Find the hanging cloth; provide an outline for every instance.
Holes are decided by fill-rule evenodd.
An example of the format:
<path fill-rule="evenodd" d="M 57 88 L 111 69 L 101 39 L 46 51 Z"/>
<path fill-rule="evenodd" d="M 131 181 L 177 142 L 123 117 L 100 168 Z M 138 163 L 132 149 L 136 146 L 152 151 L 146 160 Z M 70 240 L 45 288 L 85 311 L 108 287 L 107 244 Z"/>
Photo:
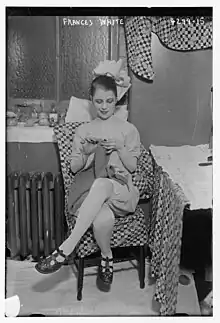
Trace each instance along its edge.
<path fill-rule="evenodd" d="M 125 32 L 128 54 L 128 63 L 131 70 L 139 76 L 149 80 L 153 80 L 154 76 L 151 48 L 151 32 L 155 33 L 163 44 L 170 49 L 182 51 L 191 51 L 212 48 L 212 21 L 208 21 L 201 17 L 194 18 L 194 22 L 189 19 L 182 19 L 171 17 L 162 17 L 136 16 L 134 17 L 125 17 Z"/>
<path fill-rule="evenodd" d="M 151 22 L 144 16 L 137 17 L 125 18 L 125 35 L 127 46 L 128 64 L 132 71 L 138 75 L 150 80 L 152 80 L 154 76 L 152 60 L 151 45 Z"/>

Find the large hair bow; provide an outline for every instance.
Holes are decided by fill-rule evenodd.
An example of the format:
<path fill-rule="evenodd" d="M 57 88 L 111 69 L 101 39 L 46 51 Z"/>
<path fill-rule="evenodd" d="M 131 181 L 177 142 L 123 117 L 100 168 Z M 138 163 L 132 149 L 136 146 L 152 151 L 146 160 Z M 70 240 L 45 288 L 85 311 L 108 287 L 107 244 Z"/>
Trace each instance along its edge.
<path fill-rule="evenodd" d="M 95 68 L 93 72 L 94 72 L 95 76 L 102 75 L 106 75 L 111 76 L 115 80 L 117 88 L 117 100 L 119 101 L 124 95 L 127 92 L 131 85 L 130 80 L 130 78 L 124 68 L 124 61 L 120 58 L 117 62 L 113 60 L 114 61 L 107 60 L 100 62 L 98 66 Z"/>

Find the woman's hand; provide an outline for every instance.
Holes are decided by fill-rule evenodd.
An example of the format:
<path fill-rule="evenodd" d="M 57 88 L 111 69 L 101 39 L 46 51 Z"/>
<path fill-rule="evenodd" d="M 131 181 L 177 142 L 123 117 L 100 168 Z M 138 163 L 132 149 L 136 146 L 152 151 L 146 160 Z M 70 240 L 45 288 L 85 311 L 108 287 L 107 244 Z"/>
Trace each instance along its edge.
<path fill-rule="evenodd" d="M 122 141 L 115 139 L 106 139 L 108 140 L 103 140 L 100 142 L 101 146 L 105 148 L 107 153 L 108 154 L 112 153 L 114 151 L 119 151 L 124 148 L 124 143 Z"/>
<path fill-rule="evenodd" d="M 95 150 L 97 147 L 98 142 L 95 138 L 89 137 L 81 141 L 82 146 L 85 154 L 88 155 L 92 154 Z"/>

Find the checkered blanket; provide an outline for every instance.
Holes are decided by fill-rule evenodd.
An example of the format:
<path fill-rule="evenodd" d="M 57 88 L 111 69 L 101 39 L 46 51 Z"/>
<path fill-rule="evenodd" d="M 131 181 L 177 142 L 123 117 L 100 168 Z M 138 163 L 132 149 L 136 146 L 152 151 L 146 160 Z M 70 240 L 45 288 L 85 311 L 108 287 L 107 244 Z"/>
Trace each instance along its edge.
<path fill-rule="evenodd" d="M 206 21 L 196 17 L 194 22 L 190 22 L 186 18 L 186 20 L 170 17 L 160 17 L 138 16 L 133 17 L 125 17 L 125 31 L 128 54 L 128 63 L 133 72 L 140 76 L 150 80 L 152 80 L 154 76 L 151 48 L 151 33 L 154 32 L 165 46 L 173 50 L 188 51 L 211 48 L 212 46 L 212 21 Z"/>
<path fill-rule="evenodd" d="M 152 199 L 152 216 L 148 224 L 149 240 L 148 244 L 152 252 L 151 268 L 152 272 L 152 276 L 156 278 L 156 286 L 155 299 L 161 304 L 160 311 L 160 315 L 170 315 L 174 314 L 176 310 L 178 286 L 181 244 L 182 232 L 182 220 L 184 208 L 188 203 L 182 190 L 177 184 L 173 183 L 168 174 L 159 166 L 155 162 L 154 173 L 155 180 L 154 191 Z"/>

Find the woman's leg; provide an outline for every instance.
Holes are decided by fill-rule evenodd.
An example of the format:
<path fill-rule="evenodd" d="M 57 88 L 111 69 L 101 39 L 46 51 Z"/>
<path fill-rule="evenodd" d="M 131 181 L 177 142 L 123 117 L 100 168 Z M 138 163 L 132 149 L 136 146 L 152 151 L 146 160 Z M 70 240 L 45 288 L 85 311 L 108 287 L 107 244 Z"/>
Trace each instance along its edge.
<path fill-rule="evenodd" d="M 112 211 L 107 204 L 104 204 L 95 219 L 93 223 L 93 228 L 95 239 L 101 250 L 101 261 L 99 266 L 98 275 L 99 281 L 101 280 L 103 284 L 109 288 L 113 280 L 113 258 L 110 244 L 114 225 L 114 215 Z"/>
<path fill-rule="evenodd" d="M 81 238 L 86 231 L 91 225 L 100 211 L 104 204 L 111 196 L 113 192 L 113 186 L 110 180 L 104 178 L 100 178 L 95 180 L 92 186 L 88 195 L 80 207 L 78 215 L 75 226 L 69 237 L 59 246 L 60 250 L 62 250 L 65 255 L 71 254 L 74 249 Z M 59 256 L 57 260 L 63 261 L 63 258 Z"/>
<path fill-rule="evenodd" d="M 110 245 L 111 238 L 114 225 L 114 221 L 115 219 L 114 214 L 108 205 L 104 204 L 93 222 L 93 230 L 96 241 L 99 246 L 101 250 L 101 253 L 104 258 L 108 257 L 109 259 L 112 258 L 112 253 Z"/>

